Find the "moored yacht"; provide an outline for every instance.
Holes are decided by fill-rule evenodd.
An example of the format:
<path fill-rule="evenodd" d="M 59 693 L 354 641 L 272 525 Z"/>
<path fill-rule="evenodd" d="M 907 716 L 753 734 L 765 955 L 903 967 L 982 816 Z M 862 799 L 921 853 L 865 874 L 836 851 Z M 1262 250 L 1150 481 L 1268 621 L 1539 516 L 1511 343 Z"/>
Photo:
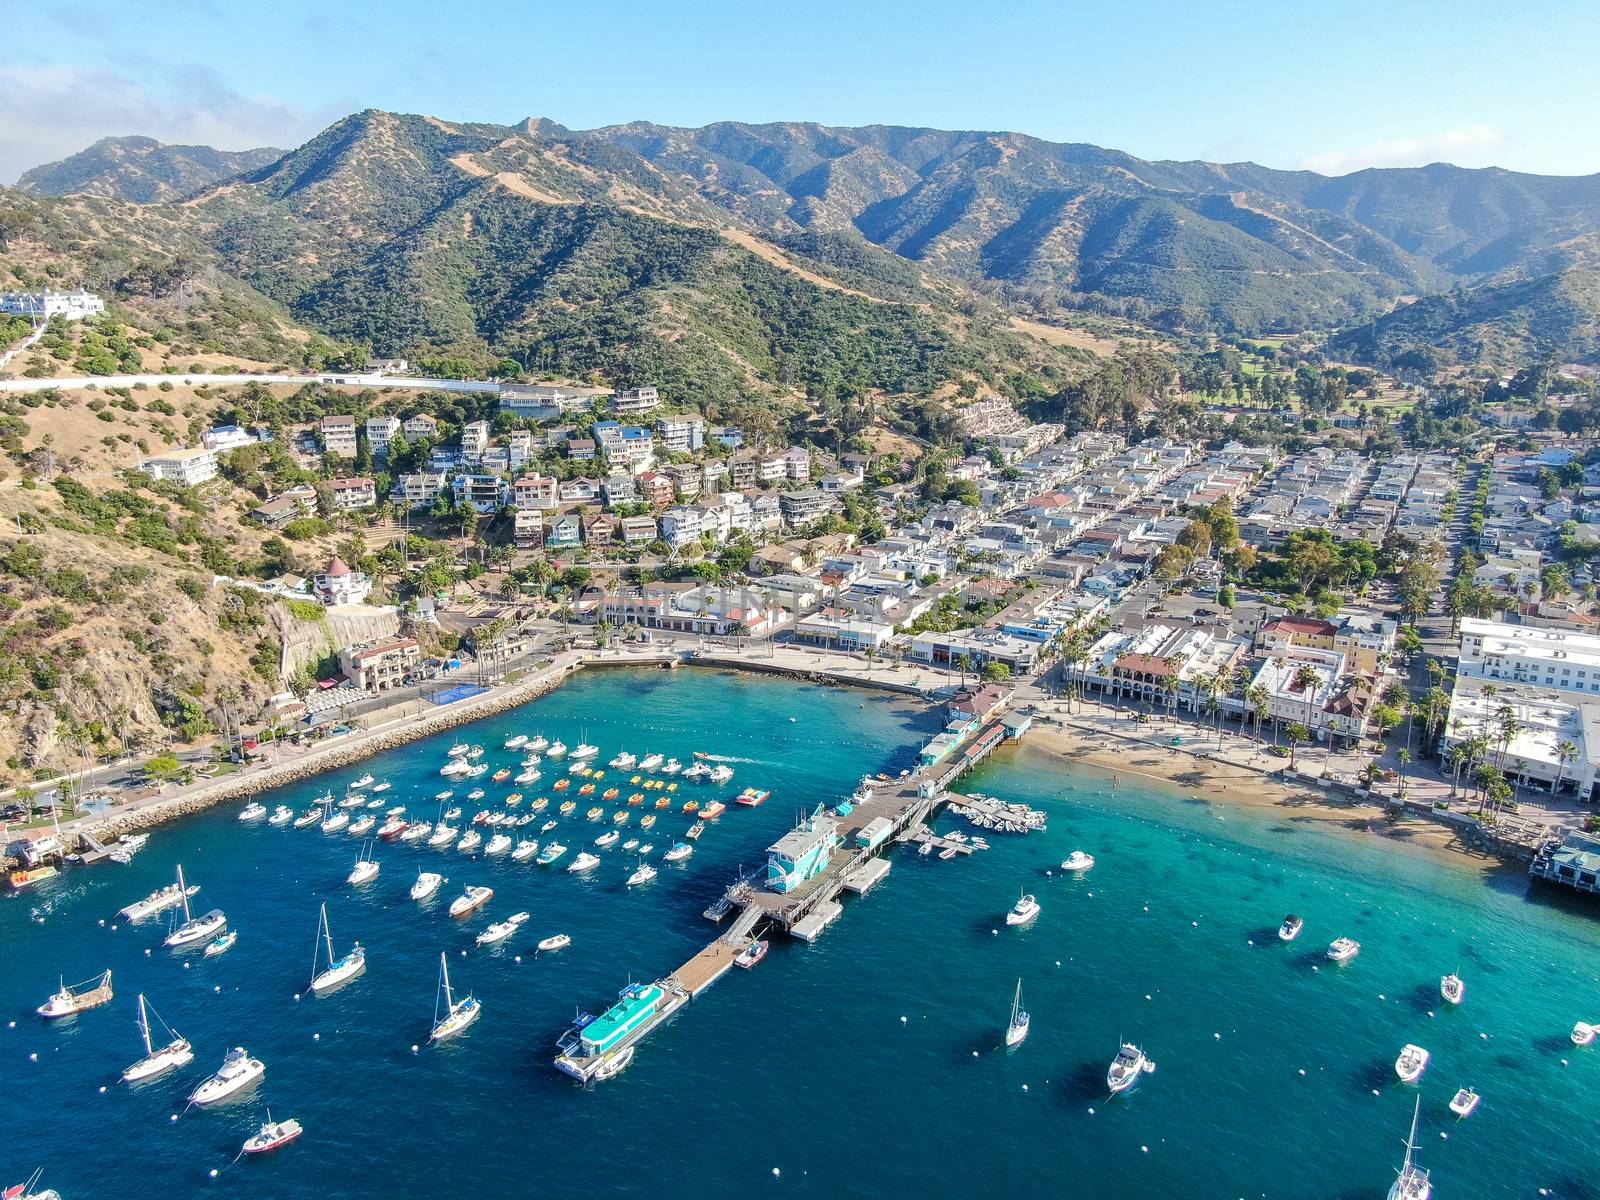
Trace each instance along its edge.
<path fill-rule="evenodd" d="M 682 772 L 683 778 L 697 781 L 710 775 L 713 769 L 704 763 L 698 761 L 693 763 Z"/>
<path fill-rule="evenodd" d="M 1021 992 L 1021 979 L 1019 978 L 1005 1038 L 1005 1044 L 1009 1049 L 1018 1045 L 1028 1036 L 1031 1015 L 1022 1007 Z"/>
<path fill-rule="evenodd" d="M 377 836 L 384 841 L 391 841 L 405 833 L 408 827 L 408 822 L 399 814 L 389 814 L 384 824 L 377 830 Z"/>
<path fill-rule="evenodd" d="M 529 739 L 526 734 L 518 734 L 504 741 L 503 747 L 508 750 L 516 750 L 521 748 L 527 744 Z"/>
<path fill-rule="evenodd" d="M 204 940 L 214 936 L 225 928 L 227 919 L 221 910 L 212 910 L 198 918 L 193 915 L 188 901 L 189 892 L 184 883 L 181 865 L 177 869 L 181 904 L 184 920 L 169 932 L 164 944 L 169 947 L 180 947 Z"/>
<path fill-rule="evenodd" d="M 430 836 L 434 830 L 432 823 L 424 821 L 410 824 L 400 835 L 400 841 L 404 843 L 414 843 Z"/>
<path fill-rule="evenodd" d="M 542 952 L 551 952 L 560 950 L 570 945 L 572 940 L 570 936 L 563 933 L 542 939 L 537 945 L 537 949 Z"/>
<path fill-rule="evenodd" d="M 1388 1200 L 1431 1200 L 1431 1185 L 1428 1172 L 1414 1165 L 1413 1156 L 1417 1148 L 1415 1141 L 1417 1122 L 1420 1111 L 1420 1095 L 1414 1107 L 1414 1115 L 1410 1133 L 1406 1141 L 1406 1152 L 1402 1167 L 1388 1193 Z"/>
<path fill-rule="evenodd" d="M 487 843 L 484 850 L 485 856 L 498 856 L 511 850 L 513 844 L 511 838 L 503 833 L 496 833 Z"/>
<path fill-rule="evenodd" d="M 719 764 L 711 770 L 708 777 L 710 782 L 720 785 L 729 782 L 733 777 L 734 773 L 732 768 L 725 764 Z"/>
<path fill-rule="evenodd" d="M 439 1041 L 459 1033 L 479 1017 L 481 1010 L 481 1004 L 471 994 L 457 1001 L 453 995 L 449 977 L 446 956 L 442 951 L 440 957 L 441 972 L 437 990 L 433 1026 L 430 1033 L 430 1041 Z"/>
<path fill-rule="evenodd" d="M 725 804 L 719 800 L 714 800 L 698 809 L 703 821 L 713 820 L 727 810 Z"/>
<path fill-rule="evenodd" d="M 266 815 L 268 811 L 264 805 L 253 800 L 241 810 L 237 819 L 242 822 L 246 822 L 256 820 Z"/>
<path fill-rule="evenodd" d="M 1458 1117 L 1464 1118 L 1470 1115 L 1479 1104 L 1481 1097 L 1471 1088 L 1464 1087 L 1459 1089 L 1451 1101 L 1449 1107 Z"/>
<path fill-rule="evenodd" d="M 353 792 L 358 791 L 367 787 L 375 782 L 375 778 L 371 773 L 366 773 L 350 783 L 346 790 Z"/>
<path fill-rule="evenodd" d="M 751 940 L 740 952 L 735 959 L 735 965 L 745 969 L 750 969 L 762 960 L 770 950 L 769 941 L 763 940 Z"/>
<path fill-rule="evenodd" d="M 417 901 L 423 901 L 429 899 L 437 892 L 443 881 L 443 877 L 437 873 L 425 871 L 420 871 L 418 876 L 410 890 L 410 898 Z"/>
<path fill-rule="evenodd" d="M 310 990 L 316 994 L 324 994 L 339 987 L 364 971 L 365 963 L 365 953 L 360 943 L 356 942 L 350 952 L 342 958 L 335 959 L 325 902 L 320 909 L 318 934 L 314 948 L 313 973 L 310 983 Z M 318 968 L 325 947 L 328 965 L 319 972 Z"/>
<path fill-rule="evenodd" d="M 371 857 L 371 844 L 369 843 L 363 847 L 363 851 L 348 877 L 347 882 L 353 885 L 361 885 L 371 881 L 379 874 L 380 864 Z"/>
<path fill-rule="evenodd" d="M 1427 1067 L 1430 1057 L 1429 1052 L 1423 1047 L 1413 1044 L 1406 1044 L 1395 1061 L 1394 1067 L 1396 1074 L 1401 1081 L 1407 1083 L 1416 1083 Z"/>
<path fill-rule="evenodd" d="M 531 858 L 539 851 L 539 842 L 529 839 L 521 839 L 511 853 L 512 861 L 522 862 Z"/>
<path fill-rule="evenodd" d="M 1452 1005 L 1459 1005 L 1464 997 L 1465 987 L 1464 982 L 1455 972 L 1441 978 L 1440 989 L 1441 995 L 1444 1001 Z"/>
<path fill-rule="evenodd" d="M 478 848 L 483 842 L 482 835 L 475 829 L 469 829 L 466 834 L 462 836 L 458 845 L 458 851 L 464 853 L 470 853 Z"/>
<path fill-rule="evenodd" d="M 645 755 L 638 763 L 639 770 L 646 772 L 652 772 L 659 768 L 664 761 L 664 756 L 659 753 L 652 752 Z"/>
<path fill-rule="evenodd" d="M 442 822 L 434 826 L 426 844 L 431 848 L 442 848 L 449 845 L 457 836 L 459 832 L 456 828 Z"/>
<path fill-rule="evenodd" d="M 664 861 L 674 863 L 683 861 L 689 858 L 694 853 L 694 847 L 686 842 L 677 842 L 663 856 Z"/>
<path fill-rule="evenodd" d="M 553 863 L 565 854 L 567 847 L 555 841 L 550 841 L 537 857 L 537 863 L 541 865 L 548 865 Z"/>
<path fill-rule="evenodd" d="M 1095 861 L 1094 857 L 1080 850 L 1074 850 L 1061 865 L 1062 870 L 1073 872 L 1082 872 L 1091 869 L 1094 865 Z"/>
<path fill-rule="evenodd" d="M 1582 1047 L 1591 1046 L 1600 1030 L 1600 1023 L 1581 1021 L 1576 1022 L 1570 1035 L 1573 1044 Z"/>
<path fill-rule="evenodd" d="M 1117 1094 L 1127 1090 L 1136 1084 L 1143 1074 L 1153 1073 L 1155 1066 L 1140 1048 L 1131 1043 L 1123 1043 L 1108 1070 L 1106 1081 L 1112 1094 Z"/>
<path fill-rule="evenodd" d="M 493 895 L 493 889 L 486 886 L 467 886 L 462 895 L 452 902 L 449 911 L 451 918 L 464 916 L 485 904 Z"/>
<path fill-rule="evenodd" d="M 599 752 L 597 746 L 581 741 L 571 752 L 571 758 L 578 760 L 586 760 L 595 757 Z"/>
<path fill-rule="evenodd" d="M 293 820 L 293 827 L 299 829 L 320 823 L 324 818 L 324 810 L 314 806 Z"/>
<path fill-rule="evenodd" d="M 166 1025 L 157 1014 L 156 1019 L 172 1038 L 166 1045 L 158 1048 L 152 1042 L 149 1017 L 153 1010 L 148 1007 L 145 996 L 141 993 L 138 998 L 138 1026 L 145 1051 L 145 1056 L 125 1069 L 121 1077 L 124 1082 L 132 1083 L 155 1077 L 169 1070 L 184 1066 L 193 1060 L 192 1048 L 188 1040 Z"/>
<path fill-rule="evenodd" d="M 1299 936 L 1304 923 L 1302 918 L 1294 914 L 1289 914 L 1284 919 L 1278 930 L 1278 939 L 1285 942 L 1291 942 Z"/>
<path fill-rule="evenodd" d="M 459 742 L 452 745 L 447 752 L 447 757 L 454 759 L 464 757 L 468 755 L 472 748 L 471 744 L 463 742 Z"/>
<path fill-rule="evenodd" d="M 502 922 L 491 924 L 476 936 L 476 944 L 480 946 L 497 944 L 511 937 L 529 918 L 528 912 L 518 912 Z"/>
<path fill-rule="evenodd" d="M 586 852 L 581 852 L 566 869 L 570 873 L 580 873 L 587 872 L 600 864 L 601 860 L 597 855 Z"/>
<path fill-rule="evenodd" d="M 70 987 L 61 981 L 57 992 L 51 995 L 47 1001 L 36 1009 L 37 1013 L 47 1020 L 69 1017 L 110 1002 L 113 997 L 110 969 L 91 981 Z"/>
<path fill-rule="evenodd" d="M 350 825 L 350 817 L 347 811 L 337 810 L 329 813 L 322 823 L 321 827 L 324 833 L 335 833 Z"/>
<path fill-rule="evenodd" d="M 296 1119 L 290 1118 L 280 1122 L 272 1120 L 270 1110 L 267 1119 L 260 1127 L 258 1131 L 243 1143 L 242 1153 L 252 1155 L 273 1151 L 297 1139 L 304 1130 Z"/>
<path fill-rule="evenodd" d="M 626 884 L 629 887 L 649 882 L 657 877 L 657 869 L 652 865 L 641 861 L 634 871 L 628 877 Z"/>
<path fill-rule="evenodd" d="M 217 1072 L 199 1085 L 188 1099 L 190 1103 L 202 1107 L 223 1100 L 240 1092 L 256 1083 L 265 1074 L 265 1065 L 258 1059 L 252 1058 L 243 1047 L 235 1047 L 228 1052 L 222 1065 Z"/>
<path fill-rule="evenodd" d="M 594 846 L 601 848 L 605 848 L 613 845 L 620 840 L 621 836 L 619 831 L 612 829 L 604 833 L 595 839 Z"/>
<path fill-rule="evenodd" d="M 1022 893 L 1017 902 L 1007 913 L 1005 919 L 1007 926 L 1019 926 L 1030 922 L 1036 918 L 1041 910 L 1036 898 L 1032 894 Z"/>
<path fill-rule="evenodd" d="M 347 833 L 351 836 L 363 836 L 372 830 L 376 825 L 376 817 L 370 814 L 360 817 L 349 825 Z"/>
<path fill-rule="evenodd" d="M 279 805 L 274 810 L 268 821 L 269 825 L 278 826 L 291 822 L 295 815 L 293 810 L 287 806 Z"/>
<path fill-rule="evenodd" d="M 549 744 L 544 749 L 545 756 L 549 758 L 560 758 L 566 755 L 567 749 L 565 744 L 558 740 Z"/>
<path fill-rule="evenodd" d="M 610 767 L 621 770 L 633 768 L 638 760 L 636 755 L 626 751 L 622 751 L 608 762 Z"/>
<path fill-rule="evenodd" d="M 1360 944 L 1353 939 L 1346 937 L 1340 937 L 1331 943 L 1327 951 L 1327 957 L 1335 963 L 1346 963 L 1358 955 L 1360 951 Z"/>
<path fill-rule="evenodd" d="M 546 750 L 550 743 L 542 734 L 537 734 L 526 743 L 525 749 L 531 753 L 537 753 Z"/>

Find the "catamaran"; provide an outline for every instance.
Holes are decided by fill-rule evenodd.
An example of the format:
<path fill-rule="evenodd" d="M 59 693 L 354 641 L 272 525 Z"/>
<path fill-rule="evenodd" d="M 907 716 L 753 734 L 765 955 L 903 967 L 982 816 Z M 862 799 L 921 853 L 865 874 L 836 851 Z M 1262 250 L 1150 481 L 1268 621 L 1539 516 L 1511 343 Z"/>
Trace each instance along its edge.
<path fill-rule="evenodd" d="M 1420 1095 L 1415 1102 L 1412 1127 L 1406 1142 L 1406 1152 L 1402 1167 L 1388 1193 L 1388 1200 L 1431 1200 L 1431 1185 L 1428 1172 L 1417 1167 L 1413 1161 L 1413 1155 L 1417 1147 L 1415 1140 L 1417 1123 L 1420 1112 Z"/>
<path fill-rule="evenodd" d="M 138 998 L 138 1026 L 146 1055 L 123 1071 L 121 1078 L 125 1082 L 132 1083 L 155 1077 L 169 1070 L 187 1065 L 193 1060 L 192 1045 L 156 1015 L 156 1019 L 172 1038 L 168 1044 L 158 1049 L 152 1044 L 149 1016 L 153 1009 L 148 1008 L 145 996 L 141 993 Z"/>
<path fill-rule="evenodd" d="M 110 969 L 87 983 L 70 987 L 61 980 L 58 991 L 36 1010 L 40 1016 L 48 1020 L 69 1017 L 107 1003 L 113 998 Z"/>
<path fill-rule="evenodd" d="M 1125 1091 L 1133 1086 L 1143 1074 L 1153 1073 L 1155 1066 L 1138 1046 L 1124 1042 L 1108 1070 L 1107 1085 L 1113 1095 Z"/>
<path fill-rule="evenodd" d="M 210 938 L 226 928 L 226 918 L 224 912 L 215 909 L 198 918 L 193 915 L 188 901 L 189 893 L 184 881 L 181 865 L 177 869 L 179 892 L 184 920 L 169 933 L 164 944 L 169 947 L 180 947 Z"/>
<path fill-rule="evenodd" d="M 422 901 L 429 899 L 437 892 L 443 881 L 443 877 L 436 873 L 421 870 L 410 890 L 410 896 L 413 900 Z"/>
<path fill-rule="evenodd" d="M 1030 1017 L 1029 1013 L 1023 1009 L 1021 997 L 1021 981 L 1019 977 L 1004 1042 L 1008 1048 L 1016 1047 L 1026 1038 L 1029 1031 Z"/>
<path fill-rule="evenodd" d="M 474 996 L 467 996 L 458 1001 L 453 998 L 445 953 L 441 951 L 440 960 L 441 970 L 435 1005 L 434 1022 L 430 1035 L 430 1041 L 439 1041 L 459 1033 L 480 1016 L 481 1006 Z M 441 994 L 444 1001 L 442 1017 L 439 1002 Z"/>
<path fill-rule="evenodd" d="M 312 992 L 320 995 L 332 991 L 364 971 L 366 953 L 358 941 L 344 958 L 335 959 L 325 902 L 320 909 L 318 936 L 314 949 L 313 970 L 310 986 Z M 318 967 L 325 947 L 328 964 L 319 974 Z"/>
<path fill-rule="evenodd" d="M 190 1096 L 189 1103 L 202 1107 L 223 1100 L 253 1085 L 265 1074 L 265 1065 L 259 1060 L 251 1057 L 243 1047 L 235 1047 L 228 1052 L 222 1065 L 215 1074 L 200 1084 Z"/>
<path fill-rule="evenodd" d="M 119 910 L 119 916 L 127 920 L 136 921 L 182 904 L 185 893 L 193 896 L 199 889 L 197 885 L 185 886 L 181 881 L 180 873 L 180 881 L 169 885 L 152 893 L 143 899 L 130 904 Z"/>

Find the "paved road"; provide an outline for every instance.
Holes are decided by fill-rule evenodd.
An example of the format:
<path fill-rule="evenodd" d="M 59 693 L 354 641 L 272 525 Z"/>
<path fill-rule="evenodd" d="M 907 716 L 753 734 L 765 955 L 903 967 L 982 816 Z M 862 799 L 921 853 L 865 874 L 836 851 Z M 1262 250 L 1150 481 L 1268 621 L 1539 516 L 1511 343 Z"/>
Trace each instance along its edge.
<path fill-rule="evenodd" d="M 445 379 L 432 379 L 375 375 L 327 373 L 315 374 L 215 373 L 175 374 L 137 374 L 37 379 L 0 379 L 0 392 L 29 392 L 53 389 L 80 388 L 91 385 L 106 387 L 156 386 L 162 383 L 183 384 L 228 384 L 259 383 L 300 384 L 319 383 L 368 388 L 394 388 L 418 390 L 439 390 L 461 393 L 499 393 L 501 385 L 495 382 Z"/>

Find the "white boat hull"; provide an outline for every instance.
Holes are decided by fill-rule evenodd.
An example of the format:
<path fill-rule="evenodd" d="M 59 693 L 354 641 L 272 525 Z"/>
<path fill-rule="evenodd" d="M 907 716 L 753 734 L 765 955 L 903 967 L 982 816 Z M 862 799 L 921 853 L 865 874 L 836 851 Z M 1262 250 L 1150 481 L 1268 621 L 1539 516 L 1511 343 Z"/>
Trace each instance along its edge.
<path fill-rule="evenodd" d="M 139 1082 L 159 1076 L 171 1070 L 185 1066 L 193 1061 L 194 1054 L 186 1041 L 156 1051 L 132 1064 L 121 1074 L 122 1081 L 130 1083 Z"/>

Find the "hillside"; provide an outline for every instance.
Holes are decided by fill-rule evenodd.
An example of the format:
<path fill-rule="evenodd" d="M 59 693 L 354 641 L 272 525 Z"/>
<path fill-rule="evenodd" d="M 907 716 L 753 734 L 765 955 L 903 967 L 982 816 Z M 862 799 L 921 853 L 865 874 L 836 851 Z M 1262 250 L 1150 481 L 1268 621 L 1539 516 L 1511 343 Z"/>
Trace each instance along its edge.
<path fill-rule="evenodd" d="M 283 155 L 284 151 L 269 147 L 231 152 L 200 146 L 163 144 L 147 136 L 103 138 L 78 154 L 25 171 L 16 185 L 19 190 L 43 196 L 94 195 L 148 204 L 181 199 L 217 182 L 265 167 Z"/>

